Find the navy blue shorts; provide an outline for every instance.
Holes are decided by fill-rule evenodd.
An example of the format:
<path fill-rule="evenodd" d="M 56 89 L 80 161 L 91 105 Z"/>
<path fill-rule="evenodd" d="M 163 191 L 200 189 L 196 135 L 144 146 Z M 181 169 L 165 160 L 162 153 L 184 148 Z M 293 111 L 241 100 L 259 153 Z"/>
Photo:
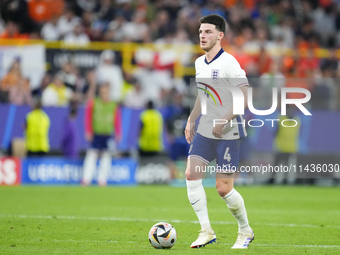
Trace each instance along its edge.
<path fill-rule="evenodd" d="M 218 171 L 218 169 L 229 169 L 233 170 L 232 172 L 236 171 L 239 163 L 240 155 L 240 149 L 241 139 L 231 140 L 221 140 L 208 138 L 204 137 L 198 133 L 195 134 L 192 144 L 190 146 L 189 153 L 188 157 L 193 158 L 199 159 L 207 165 L 216 158 L 216 172 L 224 172 L 222 171 Z"/>
<path fill-rule="evenodd" d="M 99 150 L 104 150 L 108 149 L 108 144 L 109 138 L 110 140 L 112 136 L 98 135 L 94 135 L 91 144 L 91 148 Z"/>

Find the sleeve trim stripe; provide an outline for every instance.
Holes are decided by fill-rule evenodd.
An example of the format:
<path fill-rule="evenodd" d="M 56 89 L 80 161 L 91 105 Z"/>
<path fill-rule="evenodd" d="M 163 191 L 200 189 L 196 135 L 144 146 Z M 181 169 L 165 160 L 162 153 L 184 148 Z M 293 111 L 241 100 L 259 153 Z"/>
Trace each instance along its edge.
<path fill-rule="evenodd" d="M 237 87 L 244 86 L 245 85 L 249 85 L 248 82 L 243 82 L 245 83 L 242 83 L 236 86 Z"/>

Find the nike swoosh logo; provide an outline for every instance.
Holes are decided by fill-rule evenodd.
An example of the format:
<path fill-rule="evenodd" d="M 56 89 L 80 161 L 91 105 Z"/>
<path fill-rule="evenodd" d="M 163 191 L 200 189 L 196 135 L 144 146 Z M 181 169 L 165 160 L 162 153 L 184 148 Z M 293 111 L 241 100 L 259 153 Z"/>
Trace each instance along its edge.
<path fill-rule="evenodd" d="M 193 203 L 190 204 L 193 205 L 194 205 L 199 201 L 201 200 L 199 199 Z"/>
<path fill-rule="evenodd" d="M 201 73 L 197 73 L 196 76 L 200 74 Z"/>

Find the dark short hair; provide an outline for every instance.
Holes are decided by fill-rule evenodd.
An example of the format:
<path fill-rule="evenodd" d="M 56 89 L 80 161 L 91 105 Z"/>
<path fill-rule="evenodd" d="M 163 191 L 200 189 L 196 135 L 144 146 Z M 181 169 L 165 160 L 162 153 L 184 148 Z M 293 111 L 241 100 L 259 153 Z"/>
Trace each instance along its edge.
<path fill-rule="evenodd" d="M 154 109 L 154 105 L 153 100 L 152 102 L 151 100 L 147 102 L 146 107 L 148 109 Z"/>
<path fill-rule="evenodd" d="M 210 14 L 205 16 L 204 16 L 200 18 L 199 23 L 200 21 L 200 24 L 206 23 L 215 25 L 217 30 L 221 32 L 225 33 L 226 27 L 226 21 L 222 16 L 215 14 Z"/>

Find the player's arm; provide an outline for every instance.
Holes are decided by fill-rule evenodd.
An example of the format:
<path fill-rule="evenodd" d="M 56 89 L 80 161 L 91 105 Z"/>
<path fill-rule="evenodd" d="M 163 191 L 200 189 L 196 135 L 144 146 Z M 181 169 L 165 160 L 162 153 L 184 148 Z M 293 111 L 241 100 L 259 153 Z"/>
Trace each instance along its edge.
<path fill-rule="evenodd" d="M 84 118 L 85 126 L 85 137 L 87 141 L 91 142 L 93 139 L 93 130 L 92 123 L 94 103 L 94 100 L 89 100 L 86 105 L 85 110 L 85 120 Z"/>
<path fill-rule="evenodd" d="M 244 109 L 247 109 L 248 105 L 248 85 L 240 87 L 241 92 L 242 91 L 244 98 Z M 223 118 L 224 120 L 225 118 L 228 122 L 228 123 L 233 119 L 237 117 L 239 115 L 234 115 L 233 112 L 233 106 L 226 114 Z"/>
<path fill-rule="evenodd" d="M 201 108 L 199 96 L 197 96 L 193 110 L 191 112 L 189 118 L 188 116 L 187 124 L 185 130 L 185 137 L 188 143 L 190 144 L 192 141 L 195 134 L 194 130 L 195 124 L 196 119 L 200 116 L 201 112 Z"/>
<path fill-rule="evenodd" d="M 222 136 L 222 134 L 223 128 L 225 124 L 216 124 L 212 131 L 212 134 L 216 137 L 221 138 Z M 248 85 L 240 87 L 241 92 L 242 91 L 244 98 L 244 108 L 245 110 L 248 106 Z M 230 123 L 230 121 L 238 116 L 238 115 L 233 114 L 233 107 L 231 107 L 231 109 L 224 115 L 222 119 L 224 119 L 228 122 L 225 123 Z"/>

